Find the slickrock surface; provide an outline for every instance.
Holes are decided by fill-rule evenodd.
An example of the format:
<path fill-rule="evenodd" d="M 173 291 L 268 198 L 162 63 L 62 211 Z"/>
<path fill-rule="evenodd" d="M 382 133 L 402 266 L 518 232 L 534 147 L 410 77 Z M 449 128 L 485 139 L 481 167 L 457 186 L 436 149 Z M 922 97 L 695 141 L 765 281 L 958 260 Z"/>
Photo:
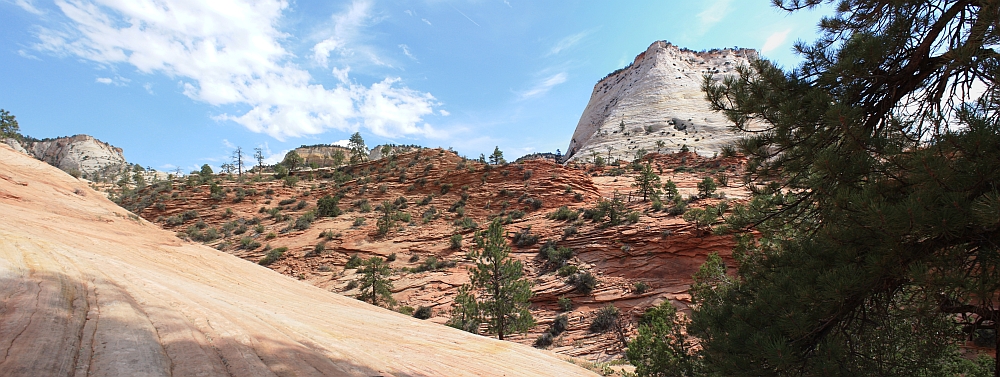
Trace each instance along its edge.
<path fill-rule="evenodd" d="M 748 64 L 748 60 L 756 56 L 756 51 L 751 49 L 725 49 L 699 52 L 683 49 L 663 41 L 657 41 L 636 57 L 631 65 L 607 76 L 595 85 L 591 98 L 578 123 L 567 150 L 567 155 L 571 161 L 593 160 L 594 153 L 607 158 L 631 161 L 638 150 L 666 153 L 678 151 L 683 145 L 702 155 L 711 156 L 737 137 L 727 129 L 728 122 L 723 115 L 710 110 L 701 88 L 704 74 L 713 74 L 716 80 L 735 73 L 735 66 Z"/>
<path fill-rule="evenodd" d="M 539 243 L 513 248 L 512 255 L 525 263 L 526 276 L 535 282 L 532 312 L 539 324 L 526 334 L 509 337 L 513 341 L 531 346 L 560 313 L 570 317 L 569 329 L 557 337 L 550 349 L 558 353 L 599 362 L 621 357 L 622 346 L 614 333 L 591 334 L 588 330 L 594 311 L 607 304 L 616 305 L 632 321 L 647 308 L 668 299 L 683 310 L 690 301 L 687 290 L 693 275 L 709 253 L 717 252 L 731 263 L 732 238 L 698 231 L 679 216 L 651 209 L 651 202 L 641 202 L 633 196 L 628 209 L 642 213 L 638 223 L 607 227 L 589 220 L 554 220 L 546 217 L 562 205 L 575 212 L 594 207 L 600 199 L 633 191 L 634 173 L 630 167 L 601 167 L 572 163 L 564 166 L 542 158 L 501 166 L 489 166 L 457 157 L 454 153 L 438 149 L 425 149 L 333 171 L 296 172 L 300 180 L 293 187 L 264 175 L 261 182 L 217 180 L 222 190 L 229 190 L 225 198 L 211 199 L 208 184 L 175 182 L 170 189 L 150 187 L 126 206 L 145 203 L 140 215 L 184 237 L 214 229 L 221 237 L 206 244 L 256 263 L 266 254 L 263 245 L 289 248 L 283 257 L 268 267 L 333 292 L 355 297 L 359 291 L 350 284 L 360 276 L 355 269 L 344 268 L 351 256 L 392 258 L 394 296 L 400 307 L 429 307 L 434 312 L 429 322 L 446 323 L 458 286 L 468 282 L 466 253 L 473 245 L 474 230 L 457 225 L 455 220 L 470 219 L 483 228 L 493 216 L 512 217 L 506 228 L 513 244 L 513 234 L 529 227 Z M 696 184 L 705 177 L 725 175 L 735 178 L 742 164 L 739 158 L 711 159 L 691 153 L 651 154 L 647 158 L 664 181 L 671 178 L 685 197 L 697 193 Z M 570 263 L 597 276 L 598 284 L 592 293 L 581 293 L 539 256 L 539 247 L 549 239 L 576 252 Z M 410 216 L 410 222 L 401 221 L 386 237 L 377 235 L 378 204 L 401 199 L 407 203 L 401 210 Z M 318 198 L 343 193 L 339 208 L 345 212 L 337 217 L 318 218 L 306 229 L 294 229 L 295 220 L 316 209 Z M 431 258 L 455 263 L 427 271 L 413 272 Z M 739 200 L 747 194 L 738 187 L 719 187 L 727 198 Z M 574 308 L 563 313 L 556 302 L 561 297 L 571 298 Z M 462 249 L 451 249 L 449 239 L 454 234 L 462 234 Z M 719 198 L 693 200 L 691 208 L 718 203 Z M 635 293 L 635 284 L 641 282 L 650 286 L 646 293 Z M 259 246 L 240 247 L 243 240 L 260 242 Z M 537 198 L 542 207 L 535 209 L 528 203 Z M 374 209 L 362 211 L 364 202 Z"/>
<path fill-rule="evenodd" d="M 326 291 L 202 245 L 182 241 L 173 234 L 128 213 L 79 181 L 44 163 L 0 145 L 0 211 L 4 217 L 0 231 L 0 376 L 488 376 L 594 375 L 543 351 L 510 342 L 501 342 L 411 318 Z"/>

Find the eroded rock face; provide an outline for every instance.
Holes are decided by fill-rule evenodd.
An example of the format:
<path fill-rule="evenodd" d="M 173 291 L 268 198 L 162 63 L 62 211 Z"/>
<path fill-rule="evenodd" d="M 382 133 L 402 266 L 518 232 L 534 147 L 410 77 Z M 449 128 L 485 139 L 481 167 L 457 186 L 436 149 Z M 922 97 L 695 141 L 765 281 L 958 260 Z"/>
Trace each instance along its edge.
<path fill-rule="evenodd" d="M 62 137 L 31 142 L 22 146 L 34 157 L 67 172 L 79 171 L 83 177 L 93 180 L 100 178 L 109 178 L 119 173 L 128 166 L 121 149 L 99 140 L 91 136 L 82 134 L 68 137 Z"/>
<path fill-rule="evenodd" d="M 640 149 L 650 152 L 674 153 L 686 145 L 690 150 L 709 157 L 735 140 L 737 136 L 727 129 L 728 122 L 723 115 L 710 110 L 701 86 L 704 75 L 711 74 L 718 80 L 735 73 L 735 66 L 745 65 L 758 54 L 753 49 L 726 49 L 697 52 L 684 49 L 663 41 L 656 41 L 644 52 L 638 55 L 630 66 L 609 75 L 595 85 L 591 98 L 580 119 L 567 150 L 568 161 L 593 160 L 594 156 L 631 161 Z"/>
<path fill-rule="evenodd" d="M 344 147 L 333 145 L 314 145 L 312 146 L 302 146 L 294 150 L 304 161 L 304 165 L 308 166 L 315 164 L 319 167 L 334 167 L 339 166 L 348 161 L 350 157 L 350 150 Z M 335 157 L 339 153 L 343 154 L 339 159 Z"/>

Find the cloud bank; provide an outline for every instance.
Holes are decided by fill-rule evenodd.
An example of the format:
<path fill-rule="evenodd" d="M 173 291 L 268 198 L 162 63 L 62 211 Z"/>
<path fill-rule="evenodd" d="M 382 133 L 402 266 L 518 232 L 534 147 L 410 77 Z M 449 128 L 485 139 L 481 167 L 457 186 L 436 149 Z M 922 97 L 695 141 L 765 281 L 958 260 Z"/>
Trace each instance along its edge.
<path fill-rule="evenodd" d="M 432 114 L 438 103 L 432 95 L 403 87 L 398 78 L 388 77 L 369 86 L 357 84 L 347 78 L 348 68 L 332 70 L 341 83 L 330 89 L 316 83 L 311 74 L 293 62 L 294 56 L 281 44 L 290 37 L 276 28 L 289 2 L 277 0 L 244 1 L 240 0 L 56 0 L 55 4 L 66 18 L 59 26 L 39 28 L 36 49 L 84 59 L 106 66 L 130 65 L 142 73 L 162 74 L 178 80 L 184 94 L 192 99 L 214 105 L 247 110 L 219 113 L 214 119 L 235 122 L 254 132 L 265 133 L 279 140 L 324 132 L 331 129 L 350 131 L 362 126 L 381 136 L 394 137 L 405 135 L 434 133 L 434 128 L 423 122 L 422 117 Z M 371 7 L 368 1 L 357 1 L 343 15 L 333 15 L 334 35 L 313 46 L 313 63 L 327 67 L 331 54 L 344 48 Z"/>

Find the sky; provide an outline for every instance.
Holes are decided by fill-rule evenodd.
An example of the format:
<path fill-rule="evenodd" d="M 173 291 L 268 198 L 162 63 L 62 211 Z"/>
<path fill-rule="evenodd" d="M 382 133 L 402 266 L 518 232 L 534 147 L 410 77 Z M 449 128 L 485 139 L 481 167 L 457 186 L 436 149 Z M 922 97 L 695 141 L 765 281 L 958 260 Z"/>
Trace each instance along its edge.
<path fill-rule="evenodd" d="M 598 79 L 629 63 L 655 41 L 662 40 L 694 50 L 733 47 L 757 48 L 763 56 L 789 69 L 801 61 L 792 51 L 793 42 L 815 40 L 818 21 L 829 8 L 789 13 L 772 7 L 769 0 L 651 1 L 537 0 L 403 0 L 304 1 L 262 0 L 0 0 L 0 107 L 16 116 L 23 134 L 39 138 L 88 134 L 123 149 L 127 161 L 163 171 L 191 171 L 206 163 L 216 167 L 228 161 L 237 145 L 247 152 L 261 147 L 271 163 L 279 161 L 287 151 L 302 145 L 342 143 L 354 132 L 360 132 L 369 148 L 386 143 L 452 148 L 463 156 L 477 157 L 499 147 L 509 161 L 528 153 L 564 151 Z"/>

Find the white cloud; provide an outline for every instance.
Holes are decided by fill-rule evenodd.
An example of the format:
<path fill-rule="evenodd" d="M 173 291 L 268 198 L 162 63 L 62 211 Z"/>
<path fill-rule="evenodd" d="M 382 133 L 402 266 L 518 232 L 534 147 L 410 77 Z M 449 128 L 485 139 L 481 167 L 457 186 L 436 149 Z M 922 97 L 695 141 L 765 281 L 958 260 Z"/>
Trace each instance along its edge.
<path fill-rule="evenodd" d="M 433 26 L 433 25 L 430 21 L 425 18 L 421 18 L 422 21 L 431 26 Z"/>
<path fill-rule="evenodd" d="M 450 114 L 451 113 L 443 109 L 439 110 L 439 112 L 440 116 L 449 116 Z"/>
<path fill-rule="evenodd" d="M 761 48 L 761 53 L 766 54 L 781 46 L 785 41 L 791 29 L 787 29 L 779 32 L 772 33 L 766 40 L 764 44 Z"/>
<path fill-rule="evenodd" d="M 349 140 L 341 140 L 331 143 L 331 145 L 338 146 L 346 148 L 349 147 Z"/>
<path fill-rule="evenodd" d="M 414 16 L 414 12 L 411 10 L 404 10 L 404 14 L 405 13 L 410 16 Z"/>
<path fill-rule="evenodd" d="M 512 7 L 508 0 L 503 0 L 504 4 L 505 4 L 509 7 L 512 8 Z"/>
<path fill-rule="evenodd" d="M 414 60 L 418 59 L 410 52 L 409 47 L 405 44 L 401 44 L 397 46 L 402 49 L 403 53 L 408 57 Z"/>
<path fill-rule="evenodd" d="M 107 85 L 113 84 L 116 86 L 126 86 L 131 80 L 117 75 L 113 78 L 103 77 L 95 78 L 95 82 Z"/>
<path fill-rule="evenodd" d="M 33 55 L 22 49 L 20 50 L 18 50 L 18 55 L 25 58 L 36 60 L 42 60 L 37 57 Z"/>
<path fill-rule="evenodd" d="M 543 80 L 527 91 L 521 94 L 521 99 L 524 99 L 545 94 L 555 86 L 566 82 L 567 76 L 565 72 L 560 72 Z"/>
<path fill-rule="evenodd" d="M 14 0 L 14 4 L 26 11 L 33 14 L 37 15 L 41 15 L 44 13 L 36 7 L 35 7 L 32 0 Z"/>
<path fill-rule="evenodd" d="M 336 67 L 332 69 L 332 73 L 341 83 L 345 84 L 349 84 L 348 74 L 351 68 L 348 66 L 340 70 Z"/>
<path fill-rule="evenodd" d="M 152 95 L 154 93 L 152 89 L 152 84 L 147 82 L 147 83 L 144 84 L 143 87 L 148 93 Z"/>
<path fill-rule="evenodd" d="M 111 78 L 101 77 L 100 77 L 95 80 L 97 83 L 106 84 L 112 84 L 113 80 Z"/>
<path fill-rule="evenodd" d="M 560 53 L 560 52 L 573 46 L 580 42 L 588 33 L 586 32 L 581 32 L 566 37 L 561 40 L 552 47 L 549 51 L 547 55 L 555 55 Z"/>
<path fill-rule="evenodd" d="M 180 80 L 184 94 L 195 100 L 218 106 L 225 105 L 250 108 L 244 112 L 219 114 L 213 119 L 233 121 L 252 131 L 265 133 L 277 139 L 322 133 L 330 129 L 345 131 L 356 130 L 359 124 L 369 128 L 379 136 L 391 137 L 400 135 L 429 133 L 435 131 L 421 120 L 437 103 L 432 95 L 402 87 L 397 78 L 388 78 L 369 87 L 348 82 L 346 68 L 338 77 L 342 83 L 331 89 L 315 83 L 310 73 L 291 61 L 295 56 L 280 44 L 289 36 L 276 28 L 288 3 L 281 0 L 263 0 L 247 3 L 237 0 L 203 2 L 199 0 L 149 0 L 96 3 L 99 0 L 56 0 L 56 5 L 70 21 L 57 28 L 40 28 L 36 49 L 82 58 L 104 65 L 128 64 L 143 73 L 159 73 Z M 346 13 L 334 15 L 334 30 L 325 52 L 314 48 L 314 59 L 319 63 L 334 51 L 341 52 L 366 19 L 370 1 L 355 1 Z"/>
<path fill-rule="evenodd" d="M 345 46 L 358 37 L 359 30 L 363 28 L 370 18 L 371 2 L 367 0 L 360 0 L 352 2 L 345 12 L 332 15 L 331 18 L 333 26 L 329 37 L 318 43 L 313 47 L 314 60 L 326 68 L 330 54 L 335 51 L 342 55 L 349 55 L 354 52 Z"/>
<path fill-rule="evenodd" d="M 698 31 L 703 32 L 723 19 L 729 12 L 730 5 L 732 0 L 716 0 L 710 4 L 710 5 L 697 15 L 700 25 L 701 30 Z"/>

